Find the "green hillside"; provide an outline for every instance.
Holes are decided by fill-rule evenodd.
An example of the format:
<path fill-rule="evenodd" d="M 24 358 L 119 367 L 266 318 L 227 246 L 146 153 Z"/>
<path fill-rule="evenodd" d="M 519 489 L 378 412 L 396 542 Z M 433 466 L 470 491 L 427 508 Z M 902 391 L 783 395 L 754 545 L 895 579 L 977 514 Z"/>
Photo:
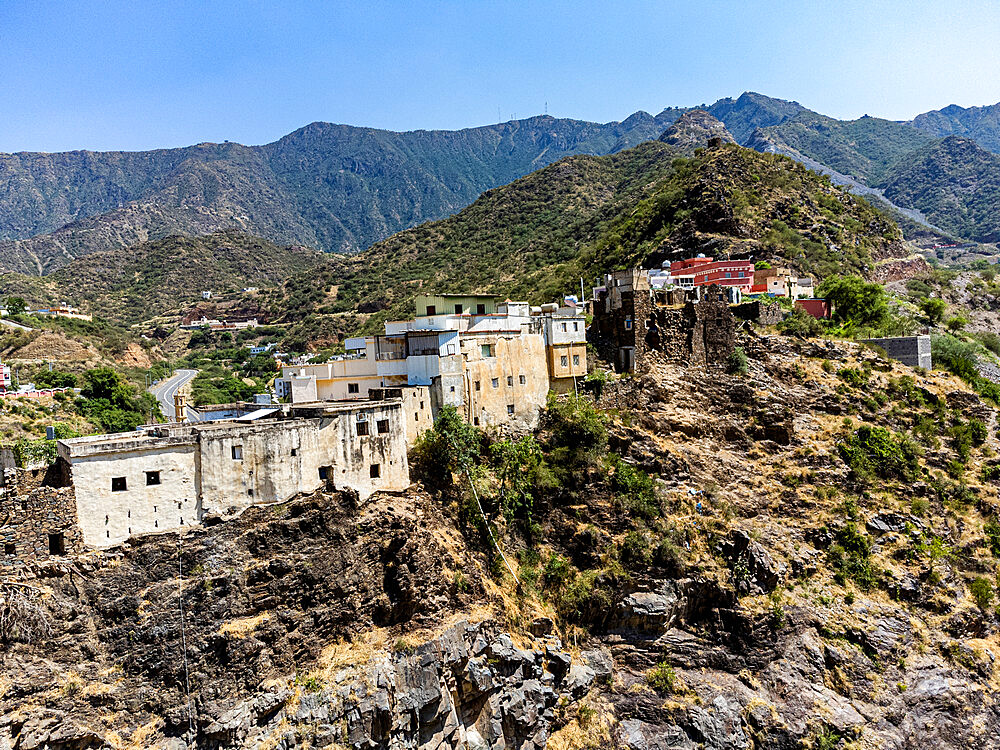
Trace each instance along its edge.
<path fill-rule="evenodd" d="M 1000 242 L 1000 156 L 984 150 L 970 139 L 953 136 L 931 144 L 909 155 L 888 171 L 880 185 L 891 200 L 897 204 L 916 207 L 941 228 L 958 236 L 985 242 Z"/>
<path fill-rule="evenodd" d="M 283 247 L 262 239 L 230 230 L 196 238 L 173 236 L 120 249 L 97 252 L 76 260 L 53 274 L 42 278 L 12 274 L 0 275 L 0 287 L 6 295 L 17 294 L 36 304 L 68 302 L 83 307 L 104 318 L 124 323 L 133 323 L 153 317 L 167 310 L 180 308 L 198 299 L 202 290 L 211 290 L 216 293 L 239 291 L 245 287 L 274 285 L 295 274 L 316 266 L 324 259 L 320 254 L 302 247 Z"/>
<path fill-rule="evenodd" d="M 905 255 L 898 226 L 877 210 L 786 157 L 759 153 L 730 144 L 685 158 L 667 144 L 651 142 L 609 157 L 571 157 L 486 194 L 456 216 L 402 232 L 358 255 L 332 259 L 321 270 L 293 277 L 266 297 L 277 318 L 301 326 L 302 332 L 329 339 L 367 321 L 368 330 L 375 330 L 382 320 L 412 314 L 412 296 L 424 292 L 481 292 L 541 302 L 578 289 L 581 277 L 588 287 L 600 273 L 638 263 L 683 257 L 699 252 L 746 257 L 786 259 L 801 269 L 821 275 L 837 272 L 870 273 L 877 261 Z"/>
<path fill-rule="evenodd" d="M 996 153 L 1000 153 L 1000 103 L 987 106 L 965 108 L 953 105 L 919 115 L 910 122 L 911 125 L 936 137 L 945 137 L 953 135 L 962 136 L 973 139 L 982 147 Z"/>
<path fill-rule="evenodd" d="M 908 125 L 866 116 L 854 121 L 842 121 L 809 112 L 803 112 L 784 123 L 763 129 L 747 145 L 762 151 L 770 144 L 782 150 L 793 150 L 839 172 L 855 177 L 870 185 L 876 184 L 893 164 L 906 154 L 931 142 L 933 137 Z"/>

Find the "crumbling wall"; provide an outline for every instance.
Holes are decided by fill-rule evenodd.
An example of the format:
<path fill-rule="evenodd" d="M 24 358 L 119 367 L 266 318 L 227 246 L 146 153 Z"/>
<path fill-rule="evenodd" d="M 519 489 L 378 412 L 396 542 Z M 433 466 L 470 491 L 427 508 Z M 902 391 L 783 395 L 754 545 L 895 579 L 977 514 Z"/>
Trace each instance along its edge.
<path fill-rule="evenodd" d="M 735 346 L 735 322 L 725 298 L 725 291 L 715 285 L 703 289 L 700 301 L 688 302 L 682 307 L 663 307 L 652 305 L 647 306 L 644 320 L 643 355 L 648 350 L 656 350 L 670 359 L 701 365 L 721 364 L 729 357 Z M 637 356 L 637 364 L 643 361 Z"/>
<path fill-rule="evenodd" d="M 733 308 L 732 312 L 735 317 L 761 325 L 776 325 L 783 320 L 783 311 L 780 304 L 776 301 L 767 302 L 759 300 L 739 304 Z"/>
<path fill-rule="evenodd" d="M 3 469 L 3 486 L 0 490 L 0 573 L 11 574 L 31 563 L 46 560 L 54 555 L 73 554 L 82 550 L 83 540 L 78 524 L 73 489 L 66 480 L 67 467 L 61 461 L 45 469 L 30 470 L 11 468 Z"/>

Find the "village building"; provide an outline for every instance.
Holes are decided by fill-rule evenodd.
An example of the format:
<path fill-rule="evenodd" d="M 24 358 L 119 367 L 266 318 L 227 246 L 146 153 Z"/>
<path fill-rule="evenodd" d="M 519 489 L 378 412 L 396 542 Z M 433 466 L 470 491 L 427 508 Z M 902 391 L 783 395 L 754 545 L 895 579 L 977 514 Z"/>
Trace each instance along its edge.
<path fill-rule="evenodd" d="M 30 560 L 78 551 L 86 547 L 111 547 L 135 535 L 180 529 L 200 524 L 206 515 L 231 515 L 253 505 L 279 502 L 322 488 L 354 490 L 362 499 L 378 491 L 400 491 L 410 485 L 403 411 L 411 406 L 396 394 L 365 402 L 312 404 L 301 407 L 264 408 L 238 419 L 217 422 L 152 425 L 133 432 L 58 440 L 56 463 L 36 462 L 24 467 L 15 466 L 8 456 L 0 456 L 3 467 L 3 485 L 0 489 L 0 540 L 3 546 L 0 568 L 9 569 Z"/>
<path fill-rule="evenodd" d="M 697 257 L 670 263 L 670 273 L 672 278 L 677 279 L 677 285 L 686 288 L 715 285 L 726 287 L 735 287 L 745 292 L 749 292 L 754 282 L 754 262 L 749 260 L 718 260 L 701 255 Z"/>
<path fill-rule="evenodd" d="M 524 302 L 497 302 L 493 297 L 477 295 L 418 296 L 415 302 L 419 315 L 412 320 L 386 322 L 383 335 L 347 339 L 345 346 L 347 354 L 322 364 L 284 366 L 275 387 L 279 396 L 289 398 L 293 404 L 368 398 L 370 393 L 383 388 L 419 389 L 410 398 L 428 408 L 431 421 L 443 406 L 454 406 L 470 424 L 519 430 L 534 427 L 550 390 L 573 391 L 576 379 L 586 375 L 586 323 L 582 309 L 572 302 L 533 307 Z M 407 423 L 407 440 L 412 442 L 419 419 Z"/>

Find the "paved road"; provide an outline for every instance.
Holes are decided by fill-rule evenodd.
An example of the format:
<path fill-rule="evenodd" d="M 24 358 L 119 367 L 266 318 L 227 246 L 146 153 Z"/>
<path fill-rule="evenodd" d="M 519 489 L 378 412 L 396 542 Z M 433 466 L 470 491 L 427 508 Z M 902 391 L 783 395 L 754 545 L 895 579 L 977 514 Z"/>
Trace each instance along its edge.
<path fill-rule="evenodd" d="M 182 369 L 176 371 L 173 376 L 149 388 L 149 392 L 155 396 L 159 403 L 164 416 L 169 420 L 175 420 L 174 407 L 174 396 L 182 386 L 189 382 L 198 374 L 198 370 L 190 369 Z M 187 421 L 196 421 L 200 418 L 198 412 L 191 407 L 187 405 Z"/>
<path fill-rule="evenodd" d="M 0 318 L 0 325 L 26 331 L 35 330 L 30 327 L 2 318 Z"/>

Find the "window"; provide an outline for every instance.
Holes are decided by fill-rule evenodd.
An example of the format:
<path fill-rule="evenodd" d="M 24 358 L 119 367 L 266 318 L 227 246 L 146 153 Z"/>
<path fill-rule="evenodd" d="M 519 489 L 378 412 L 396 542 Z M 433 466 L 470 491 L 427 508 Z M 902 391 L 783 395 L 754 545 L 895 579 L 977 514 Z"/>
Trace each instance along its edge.
<path fill-rule="evenodd" d="M 477 380 L 476 382 L 475 380 L 475 391 L 480 391 L 481 389 L 481 382 Z"/>
<path fill-rule="evenodd" d="M 146 486 L 161 485 L 160 471 L 146 471 Z"/>
<path fill-rule="evenodd" d="M 573 358 L 573 365 L 577 367 L 580 363 L 580 359 L 579 355 L 573 355 L 572 360 Z"/>
<path fill-rule="evenodd" d="M 493 357 L 493 346 L 490 344 L 481 344 L 481 353 L 483 357 Z"/>
<path fill-rule="evenodd" d="M 508 404 L 507 407 L 507 411 L 508 415 L 513 415 L 515 412 L 515 405 L 513 404 Z"/>
<path fill-rule="evenodd" d="M 253 497 L 254 496 L 254 492 L 252 488 L 248 488 L 250 489 L 247 489 L 247 494 L 249 497 Z"/>
<path fill-rule="evenodd" d="M 451 385 L 449 391 L 453 393 L 454 393 L 456 389 L 454 385 Z"/>
<path fill-rule="evenodd" d="M 567 324 L 566 322 L 562 322 L 561 325 L 561 330 L 564 332 L 568 331 L 567 330 Z"/>
<path fill-rule="evenodd" d="M 331 466 L 320 466 L 319 469 L 319 478 L 322 480 L 328 480 L 331 470 Z"/>
<path fill-rule="evenodd" d="M 359 383 L 348 383 L 348 390 L 347 388 L 349 394 L 355 394 L 359 393 Z"/>
<path fill-rule="evenodd" d="M 424 401 L 420 401 L 420 405 L 419 407 L 422 411 L 425 408 Z"/>
<path fill-rule="evenodd" d="M 415 411 L 414 416 L 415 421 L 419 421 L 419 413 Z"/>
<path fill-rule="evenodd" d="M 455 344 L 448 344 L 447 347 L 447 355 L 453 355 L 456 353 L 455 350 Z"/>
<path fill-rule="evenodd" d="M 4 544 L 4 553 L 7 555 L 12 555 L 16 553 L 16 547 L 14 543 L 8 543 L 10 542 Z"/>
<path fill-rule="evenodd" d="M 436 314 L 436 306 L 434 305 L 428 305 L 426 308 L 426 313 L 424 313 L 428 316 L 432 316 Z"/>
<path fill-rule="evenodd" d="M 574 321 L 573 324 L 573 331 L 578 331 L 578 327 L 579 323 L 576 321 Z"/>
<path fill-rule="evenodd" d="M 296 448 L 292 448 L 290 452 L 290 455 L 293 457 L 297 456 L 297 450 Z"/>
<path fill-rule="evenodd" d="M 65 555 L 65 542 L 63 532 L 48 533 L 48 537 L 49 555 Z"/>
<path fill-rule="evenodd" d="M 111 481 L 111 488 L 112 492 L 127 491 L 127 484 L 126 477 L 113 477 Z"/>
<path fill-rule="evenodd" d="M 369 434 L 369 430 L 367 421 L 360 421 L 356 423 L 356 432 L 358 436 L 365 436 Z"/>
<path fill-rule="evenodd" d="M 485 315 L 486 313 L 486 305 L 484 304 L 477 304 L 476 310 L 476 314 L 479 315 Z"/>
<path fill-rule="evenodd" d="M 727 278 L 727 279 L 732 277 L 732 273 L 727 271 L 725 274 L 725 278 Z"/>
<path fill-rule="evenodd" d="M 568 358 L 566 355 L 562 355 L 560 359 L 560 364 L 563 368 L 568 366 Z"/>
<path fill-rule="evenodd" d="M 519 375 L 519 384 L 521 385 L 525 385 L 526 383 L 526 377 L 522 374 L 523 375 Z"/>
<path fill-rule="evenodd" d="M 233 445 L 231 451 L 233 460 L 243 460 L 243 454 L 242 445 Z"/>
<path fill-rule="evenodd" d="M 454 313 L 455 315 L 459 315 L 463 314 L 463 306 L 460 304 L 455 304 L 454 307 Z"/>
<path fill-rule="evenodd" d="M 479 417 L 474 417 L 474 421 L 473 419 L 474 426 L 478 426 L 479 424 Z"/>
<path fill-rule="evenodd" d="M 499 384 L 499 379 L 497 378 L 492 378 L 491 383 L 492 387 L 494 388 L 498 388 Z"/>
<path fill-rule="evenodd" d="M 625 330 L 632 330 L 633 321 L 631 316 L 627 316 L 625 320 Z"/>
<path fill-rule="evenodd" d="M 507 376 L 507 386 L 512 388 L 513 384 L 513 376 Z"/>
<path fill-rule="evenodd" d="M 382 419 L 377 421 L 377 432 L 380 434 L 387 434 L 389 431 L 389 419 Z"/>
<path fill-rule="evenodd" d="M 380 478 L 380 464 L 371 464 L 370 467 L 370 478 Z"/>

